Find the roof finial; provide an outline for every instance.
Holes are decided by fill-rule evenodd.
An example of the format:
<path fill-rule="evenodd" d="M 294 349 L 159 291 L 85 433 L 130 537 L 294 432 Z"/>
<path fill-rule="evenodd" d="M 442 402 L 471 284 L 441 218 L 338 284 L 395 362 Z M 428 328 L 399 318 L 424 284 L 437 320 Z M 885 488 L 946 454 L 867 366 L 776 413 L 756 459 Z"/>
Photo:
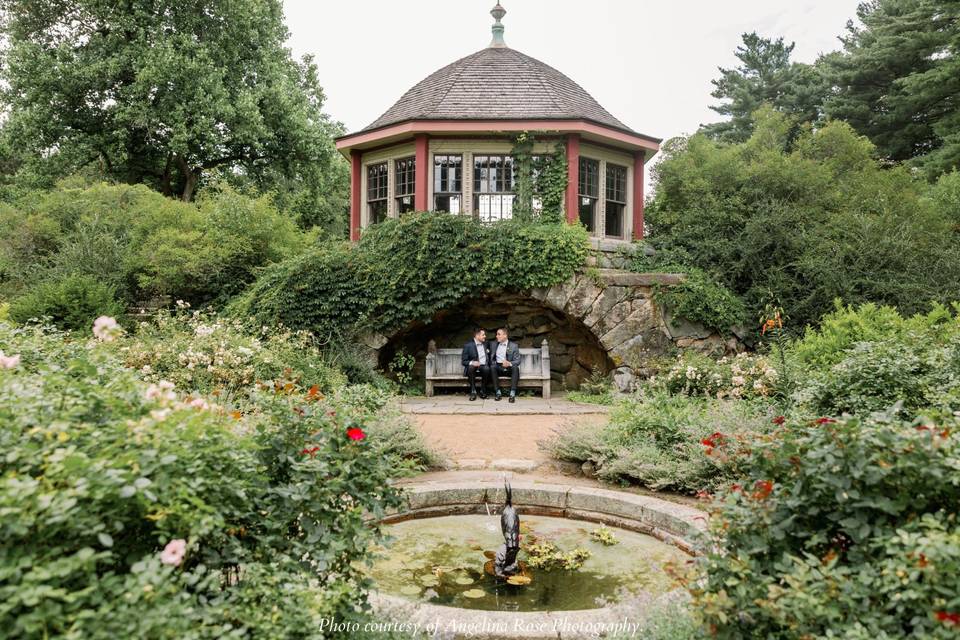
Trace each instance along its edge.
<path fill-rule="evenodd" d="M 489 46 L 492 47 L 502 48 L 507 46 L 504 40 L 504 25 L 500 22 L 507 12 L 498 1 L 494 8 L 490 12 L 496 21 L 492 27 L 493 38 Z"/>

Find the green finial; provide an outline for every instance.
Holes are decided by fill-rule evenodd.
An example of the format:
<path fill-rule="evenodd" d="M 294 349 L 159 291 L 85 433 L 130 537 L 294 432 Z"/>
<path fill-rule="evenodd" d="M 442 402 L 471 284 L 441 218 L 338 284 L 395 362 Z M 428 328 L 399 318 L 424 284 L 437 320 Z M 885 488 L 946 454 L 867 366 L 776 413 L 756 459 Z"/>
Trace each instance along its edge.
<path fill-rule="evenodd" d="M 504 31 L 504 25 L 500 22 L 507 12 L 498 2 L 494 8 L 490 12 L 496 21 L 492 27 L 493 38 L 489 46 L 492 47 L 507 47 L 503 37 Z"/>

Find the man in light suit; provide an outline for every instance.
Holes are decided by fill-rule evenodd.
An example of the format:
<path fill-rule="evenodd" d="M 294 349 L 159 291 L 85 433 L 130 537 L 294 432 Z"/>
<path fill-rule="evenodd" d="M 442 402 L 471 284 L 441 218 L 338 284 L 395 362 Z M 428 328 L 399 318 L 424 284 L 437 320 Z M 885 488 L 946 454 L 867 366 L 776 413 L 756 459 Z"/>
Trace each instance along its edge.
<path fill-rule="evenodd" d="M 477 397 L 476 379 L 478 372 L 481 376 L 480 399 L 487 399 L 486 387 L 491 371 L 492 358 L 490 348 L 486 341 L 485 329 L 478 327 L 474 329 L 474 338 L 464 345 L 461 358 L 464 369 L 464 375 L 468 378 L 470 385 L 470 400 L 475 401 Z"/>
<path fill-rule="evenodd" d="M 514 404 L 519 380 L 521 358 L 519 348 L 515 342 L 509 341 L 508 331 L 504 326 L 496 331 L 496 340 L 491 342 L 489 349 L 493 357 L 493 363 L 491 367 L 495 393 L 495 400 L 498 401 L 502 398 L 499 383 L 499 376 L 511 376 L 509 402 Z"/>

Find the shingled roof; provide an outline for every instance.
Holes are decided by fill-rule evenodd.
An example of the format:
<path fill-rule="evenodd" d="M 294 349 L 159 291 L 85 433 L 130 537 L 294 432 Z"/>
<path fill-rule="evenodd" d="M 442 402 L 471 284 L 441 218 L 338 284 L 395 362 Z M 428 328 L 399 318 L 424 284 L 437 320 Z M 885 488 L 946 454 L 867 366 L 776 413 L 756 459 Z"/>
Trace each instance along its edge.
<path fill-rule="evenodd" d="M 567 76 L 546 64 L 522 53 L 504 46 L 491 46 L 454 62 L 432 74 L 408 91 L 390 109 L 362 131 L 367 131 L 410 120 L 512 120 L 539 119 L 588 120 L 632 133 L 636 133 L 608 112 L 586 91 Z"/>

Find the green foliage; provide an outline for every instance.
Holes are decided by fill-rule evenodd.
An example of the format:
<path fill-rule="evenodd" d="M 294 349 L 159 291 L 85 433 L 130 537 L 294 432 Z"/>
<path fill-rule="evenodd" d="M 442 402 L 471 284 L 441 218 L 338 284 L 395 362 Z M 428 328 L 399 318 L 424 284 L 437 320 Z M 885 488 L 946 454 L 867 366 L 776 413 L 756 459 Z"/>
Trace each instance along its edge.
<path fill-rule="evenodd" d="M 10 149 L 18 149 L 19 172 L 44 176 L 65 176 L 92 165 L 102 177 L 147 186 L 188 201 L 214 171 L 251 181 L 264 191 L 297 183 L 305 190 L 330 184 L 321 179 L 336 158 L 331 136 L 342 130 L 321 112 L 324 98 L 312 59 L 294 60 L 285 45 L 289 36 L 279 0 L 214 1 L 202 5 L 167 2 L 146 6 L 104 4 L 93 0 L 73 1 L 68 9 L 50 11 L 50 4 L 33 0 L 4 0 L 0 5 L 5 80 L 0 98 L 10 113 L 4 127 Z"/>
<path fill-rule="evenodd" d="M 960 167 L 960 107 L 956 105 L 957 79 L 960 75 L 960 54 L 956 46 L 960 31 L 960 11 L 955 3 L 942 0 L 884 0 L 859 5 L 856 20 L 848 24 L 842 51 L 827 56 L 821 65 L 826 79 L 835 90 L 826 100 L 825 109 L 829 116 L 847 121 L 860 133 L 869 137 L 884 157 L 899 161 L 913 161 L 926 169 L 930 177 Z"/>
<path fill-rule="evenodd" d="M 584 262 L 588 246 L 584 230 L 568 225 L 531 224 L 509 221 L 487 226 L 470 219 L 441 213 L 421 213 L 390 220 L 367 229 L 357 246 L 333 245 L 318 248 L 268 269 L 249 291 L 232 305 L 233 313 L 266 325 L 278 323 L 309 330 L 319 336 L 342 336 L 359 329 L 387 331 L 414 321 L 428 322 L 435 313 L 458 302 L 472 294 L 491 289 L 522 290 L 549 286 L 567 280 Z"/>
<path fill-rule="evenodd" d="M 657 249 L 651 266 L 687 265 L 700 268 L 745 301 L 749 317 L 757 315 L 771 298 L 777 298 L 797 327 L 816 323 L 838 296 L 852 305 L 868 302 L 891 305 L 909 314 L 924 310 L 931 301 L 947 302 L 955 296 L 954 283 L 960 280 L 960 236 L 957 232 L 955 212 L 941 208 L 927 194 L 930 187 L 903 168 L 886 168 L 872 158 L 872 146 L 843 123 L 832 122 L 814 131 L 805 131 L 787 152 L 788 120 L 769 109 L 756 113 L 755 132 L 745 144 L 722 145 L 700 135 L 668 142 L 655 172 L 658 181 L 655 195 L 646 212 L 651 244 Z"/>
<path fill-rule="evenodd" d="M 720 68 L 721 78 L 711 81 L 715 88 L 711 94 L 714 98 L 730 101 L 710 108 L 720 114 L 730 116 L 730 120 L 703 126 L 700 131 L 711 137 L 728 142 L 743 142 L 750 138 L 754 127 L 752 113 L 766 103 L 778 111 L 790 115 L 793 123 L 804 123 L 816 121 L 827 88 L 816 68 L 809 65 L 789 61 L 795 44 L 784 45 L 783 38 L 772 39 L 762 38 L 754 32 L 742 34 L 743 44 L 737 47 L 735 55 L 743 65 L 735 69 Z"/>
<path fill-rule="evenodd" d="M 765 356 L 742 352 L 733 357 L 723 357 L 717 360 L 693 351 L 682 351 L 663 377 L 662 382 L 665 389 L 673 394 L 701 395 L 716 398 L 747 399 L 764 398 L 773 395 L 776 389 L 780 375 Z"/>
<path fill-rule="evenodd" d="M 541 445 L 548 454 L 557 459 L 579 462 L 590 461 L 594 463 L 599 478 L 609 482 L 631 482 L 656 490 L 671 490 L 689 493 L 714 489 L 728 483 L 741 472 L 741 459 L 754 439 L 771 428 L 771 412 L 762 404 L 669 394 L 650 389 L 644 397 L 626 400 L 613 407 L 608 424 L 598 429 L 596 425 L 575 425 L 557 433 Z"/>
<path fill-rule="evenodd" d="M 151 296 L 166 295 L 196 303 L 225 299 L 253 280 L 260 267 L 299 251 L 307 242 L 307 237 L 273 207 L 268 197 L 250 198 L 223 185 L 207 190 L 197 203 L 183 203 L 168 199 L 142 186 L 120 186 L 67 181 L 50 191 L 26 193 L 10 207 L 0 207 L 0 290 L 12 295 L 32 289 L 39 281 L 86 275 L 114 288 L 119 297 L 130 304 Z"/>
<path fill-rule="evenodd" d="M 657 272 L 682 273 L 686 276 L 681 283 L 669 286 L 657 285 L 654 289 L 654 299 L 660 306 L 669 310 L 674 317 L 700 323 L 707 327 L 726 333 L 733 327 L 741 325 L 746 319 L 746 308 L 742 300 L 728 288 L 717 281 L 700 268 L 669 265 L 657 265 Z M 649 259 L 635 255 L 631 263 L 631 270 L 639 272 L 650 272 Z"/>
<path fill-rule="evenodd" d="M 711 536 L 688 587 L 694 599 L 692 609 L 722 638 L 762 637 L 767 638 L 828 637 L 861 638 L 955 638 L 956 629 L 950 618 L 960 612 L 960 527 L 956 518 L 960 497 L 960 425 L 951 416 L 934 423 L 924 420 L 902 421 L 880 414 L 869 419 L 821 420 L 813 424 L 793 424 L 754 442 L 743 480 L 726 492 L 710 520 Z"/>
<path fill-rule="evenodd" d="M 794 397 L 812 413 L 831 415 L 845 413 L 865 415 L 872 411 L 885 410 L 897 403 L 904 414 L 937 407 L 945 409 L 960 406 L 960 318 L 948 308 L 936 306 L 930 313 L 904 318 L 891 308 L 867 304 L 857 308 L 840 306 L 838 302 L 836 310 L 825 317 L 820 329 L 810 331 L 790 348 L 790 356 L 805 370 L 804 381 Z"/>
<path fill-rule="evenodd" d="M 611 546 L 617 544 L 618 542 L 613 531 L 602 524 L 602 526 L 590 532 L 590 539 L 606 546 Z"/>
<path fill-rule="evenodd" d="M 529 541 L 525 542 L 523 549 L 526 554 L 526 561 L 530 568 L 548 570 L 565 570 L 570 571 L 580 569 L 585 561 L 592 555 L 589 550 L 580 547 L 567 551 L 560 550 L 554 542 L 528 534 Z"/>
<path fill-rule="evenodd" d="M 614 394 L 615 390 L 609 375 L 599 368 L 594 367 L 589 377 L 581 382 L 580 387 L 577 391 L 573 391 L 567 394 L 567 399 L 574 402 L 604 405 L 612 405 L 614 401 Z"/>
<path fill-rule="evenodd" d="M 95 319 L 101 315 L 114 316 L 122 314 L 123 306 L 115 299 L 113 287 L 98 282 L 93 276 L 73 275 L 58 281 L 45 281 L 35 286 L 32 291 L 12 301 L 10 305 L 9 314 L 14 321 L 22 323 L 32 319 L 48 318 L 60 328 L 86 331 L 91 328 Z"/>
<path fill-rule="evenodd" d="M 143 383 L 112 355 L 113 344 L 101 345 L 32 327 L 17 329 L 0 323 L 0 350 L 21 355 L 19 367 L 0 370 L 0 502 L 3 549 L 0 556 L 0 625 L 12 636 L 30 638 L 213 637 L 324 637 L 319 624 L 322 615 L 356 620 L 368 585 L 361 568 L 371 544 L 381 538 L 376 520 L 401 500 L 389 481 L 393 472 L 369 432 L 364 440 L 350 439 L 347 429 L 365 427 L 362 414 L 341 403 L 334 408 L 296 383 L 263 389 L 250 396 L 254 409 L 237 419 L 204 399 L 180 396 L 170 385 Z M 183 540 L 184 555 L 161 553 L 173 540 Z"/>

